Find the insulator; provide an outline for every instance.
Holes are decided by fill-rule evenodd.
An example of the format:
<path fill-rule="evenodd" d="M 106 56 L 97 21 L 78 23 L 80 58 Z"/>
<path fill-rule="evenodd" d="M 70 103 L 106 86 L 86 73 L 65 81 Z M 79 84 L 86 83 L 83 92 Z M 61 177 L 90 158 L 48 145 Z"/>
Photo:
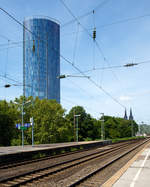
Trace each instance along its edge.
<path fill-rule="evenodd" d="M 96 29 L 94 27 L 93 36 L 94 41 L 96 38 Z"/>
<path fill-rule="evenodd" d="M 8 88 L 12 85 L 9 84 L 4 85 L 5 88 Z"/>

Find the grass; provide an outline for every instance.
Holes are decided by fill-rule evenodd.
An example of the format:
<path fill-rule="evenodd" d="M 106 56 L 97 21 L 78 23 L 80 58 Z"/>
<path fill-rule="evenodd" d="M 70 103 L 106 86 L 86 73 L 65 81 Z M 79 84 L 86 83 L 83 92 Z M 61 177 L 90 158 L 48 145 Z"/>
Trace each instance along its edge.
<path fill-rule="evenodd" d="M 146 138 L 143 136 L 138 136 L 136 137 L 132 137 L 120 138 L 112 139 L 112 143 L 116 143 L 116 142 L 128 140 L 141 139 Z"/>

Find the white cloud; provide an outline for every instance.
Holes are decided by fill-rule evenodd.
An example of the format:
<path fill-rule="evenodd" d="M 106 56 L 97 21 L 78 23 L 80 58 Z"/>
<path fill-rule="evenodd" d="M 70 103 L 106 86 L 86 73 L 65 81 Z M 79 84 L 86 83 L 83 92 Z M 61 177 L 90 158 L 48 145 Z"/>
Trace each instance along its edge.
<path fill-rule="evenodd" d="M 120 96 L 120 98 L 118 98 L 122 101 L 128 101 L 132 100 L 132 98 L 128 96 Z"/>

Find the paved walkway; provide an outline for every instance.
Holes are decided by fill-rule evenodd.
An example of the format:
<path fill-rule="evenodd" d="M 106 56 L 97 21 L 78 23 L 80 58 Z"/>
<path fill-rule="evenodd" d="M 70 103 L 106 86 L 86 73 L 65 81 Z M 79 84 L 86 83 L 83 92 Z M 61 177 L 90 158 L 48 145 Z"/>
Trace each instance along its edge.
<path fill-rule="evenodd" d="M 139 153 L 132 159 L 122 168 L 112 177 L 102 186 L 105 187 L 143 187 L 150 187 L 150 143 L 144 150 Z"/>
<path fill-rule="evenodd" d="M 67 147 L 79 145 L 92 144 L 96 143 L 105 142 L 109 144 L 109 141 L 105 140 L 106 141 L 90 141 L 74 142 L 60 143 L 46 144 L 34 145 L 34 147 L 33 147 L 30 145 L 26 145 L 22 147 L 23 146 L 12 146 L 4 147 L 0 147 L 0 156 L 3 155 L 11 154 L 21 152 L 26 152 L 39 150 L 43 150 L 56 148 Z"/>

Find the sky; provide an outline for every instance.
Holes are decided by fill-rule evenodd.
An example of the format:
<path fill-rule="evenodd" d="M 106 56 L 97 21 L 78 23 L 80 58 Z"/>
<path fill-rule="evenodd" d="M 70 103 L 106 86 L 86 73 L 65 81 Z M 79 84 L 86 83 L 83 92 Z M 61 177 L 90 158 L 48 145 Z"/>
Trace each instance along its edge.
<path fill-rule="evenodd" d="M 24 18 L 37 15 L 47 16 L 56 20 L 60 25 L 60 52 L 62 57 L 60 57 L 61 70 L 61 74 L 80 76 L 81 74 L 76 70 L 75 66 L 86 75 L 91 77 L 90 79 L 83 77 L 72 77 L 61 80 L 61 103 L 67 112 L 74 106 L 78 105 L 84 107 L 86 111 L 96 118 L 100 118 L 101 114 L 119 117 L 123 117 L 126 107 L 128 116 L 131 107 L 135 121 L 140 124 L 142 122 L 150 124 L 150 52 L 150 1 L 148 0 L 83 0 L 4 0 L 0 0 L 0 7 L 4 9 L 22 23 Z M 13 86 L 9 88 L 4 88 L 4 84 L 18 84 L 6 77 L 22 83 L 23 76 L 23 48 L 22 44 L 23 36 L 23 28 L 0 9 L 0 100 L 12 100 L 22 95 L 22 86 Z M 129 63 L 140 63 L 132 67 L 123 67 Z M 96 29 L 96 40 L 93 41 L 92 36 L 94 28 Z"/>

